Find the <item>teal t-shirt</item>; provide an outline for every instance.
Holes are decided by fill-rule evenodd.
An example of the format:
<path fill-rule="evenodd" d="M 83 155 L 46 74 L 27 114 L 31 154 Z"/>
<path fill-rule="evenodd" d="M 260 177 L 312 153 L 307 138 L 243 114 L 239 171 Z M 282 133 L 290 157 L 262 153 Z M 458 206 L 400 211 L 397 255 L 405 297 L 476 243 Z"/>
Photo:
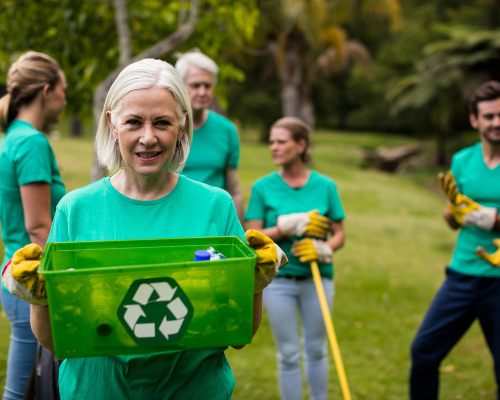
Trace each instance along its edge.
<path fill-rule="evenodd" d="M 64 241 L 111 240 L 208 236 L 244 236 L 232 199 L 225 191 L 179 176 L 179 181 L 173 190 L 165 197 L 150 202 L 131 199 L 121 194 L 112 186 L 108 177 L 67 194 L 58 205 L 48 242 Z M 176 351 L 139 355 L 116 356 L 67 359 L 60 366 L 60 399 L 229 399 L 234 388 L 234 377 L 224 354 L 224 347 L 204 350 Z"/>
<path fill-rule="evenodd" d="M 307 184 L 300 188 L 291 188 L 276 171 L 256 181 L 252 189 L 247 211 L 245 216 L 245 220 L 262 220 L 265 227 L 276 226 L 278 216 L 293 213 L 310 211 L 316 209 L 322 214 L 334 221 L 341 221 L 346 217 L 336 185 L 331 179 L 312 170 Z M 294 241 L 302 238 L 291 237 L 277 242 L 287 255 L 289 262 L 285 267 L 281 268 L 278 275 L 311 276 L 310 263 L 303 263 L 291 254 L 291 248 Z M 333 264 L 318 263 L 321 275 L 333 279 Z"/>
<path fill-rule="evenodd" d="M 459 191 L 483 206 L 500 208 L 500 165 L 490 169 L 484 162 L 482 152 L 482 142 L 477 143 L 458 152 L 453 156 L 450 168 L 456 180 Z M 500 277 L 500 268 L 494 267 L 476 255 L 476 247 L 483 246 L 489 254 L 497 250 L 492 243 L 493 239 L 500 237 L 499 230 L 486 231 L 475 227 L 462 227 L 458 235 L 450 264 L 450 268 L 458 272 L 468 275 L 494 277 Z"/>
<path fill-rule="evenodd" d="M 226 118 L 210 110 L 207 119 L 204 124 L 193 132 L 193 139 L 188 158 L 182 172 L 186 176 L 194 180 L 208 184 L 220 188 L 226 189 L 226 168 L 238 168 L 240 151 L 239 138 L 237 131 L 233 123 Z"/>
<path fill-rule="evenodd" d="M 14 120 L 9 126 L 5 135 L 0 141 L 0 221 L 2 229 L 2 237 L 5 247 L 5 255 L 2 263 L 2 267 L 15 251 L 31 242 L 25 227 L 25 221 L 20 188 L 24 185 L 39 182 L 49 183 L 51 187 L 51 214 L 54 215 L 57 204 L 64 194 L 65 190 L 54 154 L 47 137 L 27 122 L 22 120 Z"/>

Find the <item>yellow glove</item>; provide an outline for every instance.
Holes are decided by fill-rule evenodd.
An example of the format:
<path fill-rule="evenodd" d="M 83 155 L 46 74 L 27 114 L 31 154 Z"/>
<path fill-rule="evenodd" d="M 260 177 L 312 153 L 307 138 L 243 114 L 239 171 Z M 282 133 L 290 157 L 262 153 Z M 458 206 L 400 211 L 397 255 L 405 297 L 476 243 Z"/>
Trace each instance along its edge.
<path fill-rule="evenodd" d="M 441 188 L 449 200 L 448 210 L 458 224 L 465 226 L 475 226 L 484 230 L 492 230 L 495 224 L 498 212 L 497 208 L 485 207 L 466 196 L 461 194 L 456 186 L 456 182 L 453 175 L 449 170 L 444 173 L 439 173 L 438 176 Z"/>
<path fill-rule="evenodd" d="M 14 295 L 32 304 L 39 305 L 46 305 L 47 303 L 45 283 L 44 278 L 37 273 L 40 262 L 42 252 L 42 248 L 38 244 L 31 243 L 16 251 L 13 256 L 9 264 L 5 266 L 2 276 L 2 281 L 7 289 Z"/>
<path fill-rule="evenodd" d="M 331 222 L 329 218 L 319 214 L 319 210 L 313 210 L 306 213 L 295 213 L 282 215 L 277 218 L 277 225 L 281 233 L 286 236 L 301 236 L 318 237 L 323 238 L 330 232 Z"/>
<path fill-rule="evenodd" d="M 254 293 L 260 293 L 270 283 L 281 267 L 285 265 L 288 261 L 286 256 L 279 246 L 275 244 L 273 240 L 263 233 L 257 230 L 252 229 L 245 231 L 245 236 L 250 246 L 256 251 L 257 256 L 255 276 Z"/>
<path fill-rule="evenodd" d="M 292 254 L 297 257 L 298 257 L 301 262 L 305 262 L 318 261 L 326 263 L 331 263 L 333 251 L 326 241 L 323 241 L 315 239 L 304 239 L 294 243 L 292 247 Z"/>
<path fill-rule="evenodd" d="M 497 248 L 497 249 L 494 253 L 490 254 L 486 252 L 486 250 L 482 247 L 478 247 L 476 253 L 476 254 L 487 262 L 496 267 L 500 267 L 500 238 L 496 238 L 498 239 L 493 240 L 493 245 L 494 243 Z"/>
<path fill-rule="evenodd" d="M 456 182 L 452 173 L 448 169 L 448 171 L 438 173 L 438 177 L 441 188 L 448 199 L 452 204 L 457 205 L 457 197 L 460 193 L 456 186 Z"/>

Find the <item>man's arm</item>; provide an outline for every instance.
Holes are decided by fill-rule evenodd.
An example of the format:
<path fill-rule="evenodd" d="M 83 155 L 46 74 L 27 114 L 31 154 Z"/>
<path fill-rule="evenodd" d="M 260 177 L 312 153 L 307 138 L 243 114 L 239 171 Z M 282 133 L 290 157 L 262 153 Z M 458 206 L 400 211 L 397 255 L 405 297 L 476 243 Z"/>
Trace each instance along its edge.
<path fill-rule="evenodd" d="M 239 180 L 238 169 L 234 168 L 226 168 L 226 189 L 231 196 L 235 205 L 240 222 L 243 224 L 244 213 L 243 198 L 240 188 Z"/>

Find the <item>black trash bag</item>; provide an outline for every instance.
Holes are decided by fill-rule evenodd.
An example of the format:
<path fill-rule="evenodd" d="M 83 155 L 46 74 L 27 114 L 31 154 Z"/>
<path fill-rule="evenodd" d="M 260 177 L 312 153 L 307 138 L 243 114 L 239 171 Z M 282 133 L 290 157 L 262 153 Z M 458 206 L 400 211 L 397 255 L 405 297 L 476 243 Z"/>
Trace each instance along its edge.
<path fill-rule="evenodd" d="M 35 362 L 25 396 L 25 400 L 60 400 L 58 385 L 58 378 L 59 368 L 61 361 L 40 344 L 38 344 Z"/>

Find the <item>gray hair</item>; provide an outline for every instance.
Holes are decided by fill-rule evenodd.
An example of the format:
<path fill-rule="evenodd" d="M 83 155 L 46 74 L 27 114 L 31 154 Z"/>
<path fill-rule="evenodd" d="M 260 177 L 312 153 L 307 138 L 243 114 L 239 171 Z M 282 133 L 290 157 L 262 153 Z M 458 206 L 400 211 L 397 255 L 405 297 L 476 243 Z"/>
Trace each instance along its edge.
<path fill-rule="evenodd" d="M 191 67 L 200 69 L 205 70 L 212 74 L 214 81 L 214 86 L 217 79 L 218 71 L 218 67 L 216 63 L 210 58 L 204 54 L 199 51 L 191 51 L 181 55 L 176 62 L 175 67 L 179 73 L 183 80 L 185 80 L 189 69 Z"/>
<path fill-rule="evenodd" d="M 192 139 L 193 124 L 192 117 L 192 111 L 187 91 L 182 79 L 173 66 L 166 62 L 161 60 L 148 58 L 135 62 L 125 67 L 116 78 L 108 91 L 97 129 L 95 143 L 96 153 L 99 163 L 110 171 L 114 171 L 122 166 L 122 157 L 117 142 L 111 133 L 106 117 L 107 112 L 111 113 L 112 120 L 119 111 L 121 101 L 125 95 L 134 90 L 146 89 L 154 87 L 164 88 L 171 93 L 177 105 L 176 111 L 183 134 L 176 148 L 172 161 L 172 168 L 177 171 L 181 170 L 184 165 L 188 155 Z"/>

